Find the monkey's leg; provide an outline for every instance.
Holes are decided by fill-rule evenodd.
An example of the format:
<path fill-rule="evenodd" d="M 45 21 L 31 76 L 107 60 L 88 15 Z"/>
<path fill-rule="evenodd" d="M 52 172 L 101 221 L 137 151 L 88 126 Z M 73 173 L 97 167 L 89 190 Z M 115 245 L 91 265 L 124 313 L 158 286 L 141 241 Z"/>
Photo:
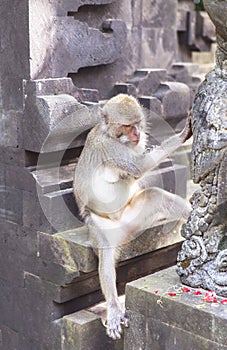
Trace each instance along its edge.
<path fill-rule="evenodd" d="M 125 316 L 124 310 L 119 302 L 117 293 L 116 284 L 115 256 L 115 248 L 104 248 L 99 250 L 99 275 L 101 287 L 104 295 L 107 302 L 107 335 L 114 339 L 120 339 L 122 331 L 121 323 L 127 326 L 127 320 Z"/>
<path fill-rule="evenodd" d="M 146 229 L 171 220 L 176 220 L 187 219 L 190 213 L 191 209 L 190 204 L 185 200 L 179 196 L 168 192 L 159 188 L 154 187 L 149 189 L 143 190 L 134 196 L 130 203 L 125 210 L 121 218 L 122 226 L 127 228 L 127 238 L 132 238 L 136 234 Z"/>
<path fill-rule="evenodd" d="M 116 250 L 119 240 L 116 241 L 115 234 L 120 233 L 121 228 L 115 225 L 111 220 L 99 217 L 95 214 L 91 214 L 93 223 L 93 225 L 89 225 L 90 229 L 94 232 L 91 233 L 96 236 L 94 240 L 96 245 L 97 246 L 93 247 L 98 249 L 99 266 L 99 276 L 101 288 L 106 300 L 107 304 L 107 335 L 114 339 L 120 339 L 122 331 L 122 323 L 126 328 L 128 325 L 127 318 L 125 317 L 125 313 L 118 299 L 116 284 L 115 256 Z"/>

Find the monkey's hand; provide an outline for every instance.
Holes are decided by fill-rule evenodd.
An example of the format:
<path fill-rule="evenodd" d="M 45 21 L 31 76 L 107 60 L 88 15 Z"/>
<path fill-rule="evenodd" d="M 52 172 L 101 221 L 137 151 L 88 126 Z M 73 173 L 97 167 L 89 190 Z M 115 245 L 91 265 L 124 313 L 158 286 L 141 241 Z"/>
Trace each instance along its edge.
<path fill-rule="evenodd" d="M 192 113 L 191 109 L 188 113 L 188 116 L 186 120 L 186 124 L 182 132 L 182 143 L 183 143 L 191 137 L 193 133 L 192 132 L 191 117 L 192 119 Z"/>
<path fill-rule="evenodd" d="M 120 304 L 113 306 L 113 305 L 108 308 L 107 317 L 107 323 L 106 328 L 107 328 L 106 332 L 109 337 L 115 340 L 121 338 L 122 329 L 122 325 L 124 327 L 128 327 L 128 320 Z"/>

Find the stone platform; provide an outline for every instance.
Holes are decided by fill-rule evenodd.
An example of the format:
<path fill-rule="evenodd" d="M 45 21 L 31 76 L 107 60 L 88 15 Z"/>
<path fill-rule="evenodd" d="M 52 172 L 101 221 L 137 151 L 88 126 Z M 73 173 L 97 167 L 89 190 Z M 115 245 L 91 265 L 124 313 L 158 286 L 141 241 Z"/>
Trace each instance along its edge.
<path fill-rule="evenodd" d="M 125 337 L 124 350 L 220 350 L 227 350 L 227 335 L 226 331 L 227 317 L 227 304 L 221 303 L 222 298 L 217 297 L 217 302 L 206 302 L 204 299 L 207 291 L 201 290 L 195 294 L 195 289 L 185 289 L 175 271 L 175 266 L 137 280 L 128 284 L 126 288 L 126 307 L 129 318 L 130 326 L 125 332 Z"/>

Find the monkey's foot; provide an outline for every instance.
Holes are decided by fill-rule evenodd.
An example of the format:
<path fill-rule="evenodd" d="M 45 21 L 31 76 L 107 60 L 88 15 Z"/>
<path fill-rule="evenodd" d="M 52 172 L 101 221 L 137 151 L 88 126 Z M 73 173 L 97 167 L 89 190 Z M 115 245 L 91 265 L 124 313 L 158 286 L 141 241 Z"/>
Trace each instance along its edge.
<path fill-rule="evenodd" d="M 122 327 L 128 327 L 128 319 L 123 312 L 117 313 L 112 313 L 106 322 L 106 328 L 107 328 L 106 332 L 109 337 L 115 340 L 121 338 L 122 331 Z"/>

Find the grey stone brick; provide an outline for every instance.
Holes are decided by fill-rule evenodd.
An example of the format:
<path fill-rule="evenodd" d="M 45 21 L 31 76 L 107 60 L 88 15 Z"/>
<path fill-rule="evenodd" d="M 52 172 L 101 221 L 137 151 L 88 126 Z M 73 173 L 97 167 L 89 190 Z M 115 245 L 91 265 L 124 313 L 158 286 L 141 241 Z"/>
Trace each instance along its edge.
<path fill-rule="evenodd" d="M 107 337 L 104 326 L 102 325 L 101 320 L 99 316 L 93 313 L 86 310 L 82 310 L 73 314 L 63 317 L 63 341 L 62 350 L 72 350 L 76 349 L 81 350 L 93 349 L 106 350 L 104 349 L 113 350 L 123 350 L 123 340 L 114 341 Z"/>
<path fill-rule="evenodd" d="M 37 270 L 37 274 L 42 280 L 51 282 L 59 286 L 66 286 L 71 283 L 78 277 L 79 273 L 74 269 L 68 266 L 64 266 L 58 263 L 58 264 L 53 262 L 47 261 L 40 259 L 38 259 L 36 265 Z M 53 300 L 57 302 L 62 302 L 62 300 L 60 296 Z"/>
<path fill-rule="evenodd" d="M 166 119 L 181 119 L 184 117 L 186 117 L 190 107 L 190 90 L 186 84 L 175 82 L 162 82 L 159 87 L 155 93 L 155 97 L 161 100 L 163 108 L 163 117 Z"/>
<path fill-rule="evenodd" d="M 112 63 L 121 56 L 125 44 L 127 31 L 125 23 L 121 20 L 114 20 L 116 19 L 106 20 L 102 25 L 101 30 L 90 27 L 85 22 L 81 22 L 69 16 L 57 16 L 54 7 L 50 6 L 37 6 L 33 4 L 30 9 L 30 21 L 37 24 L 31 27 L 30 34 L 31 43 L 38 42 L 38 48 L 31 44 L 31 75 L 32 79 L 51 77 L 66 77 L 69 72 L 77 72 L 79 68 Z M 44 13 L 45 21 L 40 19 L 42 18 L 36 13 Z M 44 65 L 42 57 L 47 57 Z M 52 45 L 48 45 L 51 39 Z"/>
<path fill-rule="evenodd" d="M 1 115 L 0 122 L 0 145 L 6 147 L 12 147 L 17 148 L 22 145 L 21 144 L 22 140 L 21 139 L 21 122 L 23 115 L 21 111 L 12 110 L 8 111 L 0 111 Z"/>
<path fill-rule="evenodd" d="M 51 323 L 51 331 L 49 335 L 44 337 L 45 336 L 40 335 L 39 339 L 33 339 L 31 335 L 27 334 L 20 334 L 19 342 L 19 346 L 17 350 L 61 350 L 61 320 L 57 320 Z"/>
<path fill-rule="evenodd" d="M 42 207 L 41 207 L 39 199 L 35 193 L 32 193 L 27 191 L 23 191 L 23 200 L 22 204 L 23 212 L 23 225 L 28 228 L 31 228 L 35 230 L 39 230 L 45 232 L 49 232 L 51 233 L 56 232 L 56 229 L 52 226 L 44 212 Z M 45 201 L 45 207 L 48 212 L 50 216 L 49 216 L 51 219 L 51 214 L 49 209 L 49 205 L 48 207 Z"/>
<path fill-rule="evenodd" d="M 1 231 L 1 237 L 0 239 L 2 243 L 3 252 L 8 250 L 11 254 L 15 254 L 15 259 L 17 259 L 17 256 L 21 254 L 27 256 L 31 256 L 35 257 L 37 253 L 37 231 L 29 228 L 23 227 L 19 224 L 8 221 L 0 221 Z"/>
<path fill-rule="evenodd" d="M 134 84 L 130 83 L 119 83 L 115 84 L 115 90 L 116 94 L 125 93 L 123 94 L 128 94 L 134 96 L 136 96 L 136 88 Z"/>
<path fill-rule="evenodd" d="M 149 96 L 139 96 L 139 100 L 143 107 L 144 107 L 151 112 L 159 116 L 162 116 L 162 106 L 161 102 L 158 98 Z M 152 117 L 149 112 L 148 117 L 148 121 L 152 121 L 153 118 Z"/>
<path fill-rule="evenodd" d="M 90 109 L 84 105 L 80 104 L 73 96 L 65 94 L 61 95 L 53 95 L 39 96 L 31 95 L 27 100 L 25 111 L 25 117 L 23 123 L 23 128 L 24 146 L 26 150 L 43 153 L 61 151 L 63 156 L 64 152 L 80 134 L 95 125 L 100 118 L 99 109 L 95 106 Z M 60 164 L 61 159 L 60 157 L 59 162 Z"/>
<path fill-rule="evenodd" d="M 211 42 L 215 42 L 216 38 L 215 40 L 216 35 L 215 32 L 215 28 L 214 24 L 210 21 L 210 19 L 208 15 L 205 11 L 198 11 L 197 15 L 196 13 L 197 25 L 197 35 L 199 35 L 205 39 L 206 40 Z"/>
<path fill-rule="evenodd" d="M 126 335 L 125 341 L 128 347 L 133 341 L 130 335 L 134 326 L 134 315 L 143 315 L 146 319 L 146 335 L 147 345 L 144 349 L 152 348 L 157 349 L 169 348 L 174 350 L 179 348 L 186 349 L 195 349 L 201 350 L 205 348 L 210 349 L 224 349 L 227 345 L 227 339 L 225 333 L 226 316 L 225 309 L 225 305 L 220 304 L 205 303 L 201 296 L 193 295 L 193 293 L 182 293 L 178 294 L 174 297 L 169 296 L 167 292 L 176 291 L 181 291 L 182 285 L 175 271 L 175 267 L 172 267 L 128 284 L 126 288 L 126 305 L 129 312 L 131 322 L 131 329 Z M 191 344 L 192 341 L 193 346 L 189 348 L 187 344 Z M 158 295 L 154 292 L 158 289 Z"/>
<path fill-rule="evenodd" d="M 39 253 L 41 258 L 46 261 L 50 261 L 60 265 L 67 266 L 75 271 L 88 272 L 94 271 L 97 267 L 97 259 L 94 254 L 92 249 L 88 241 L 88 232 L 86 226 L 73 230 L 53 235 L 43 234 L 45 233 L 39 233 Z"/>
<path fill-rule="evenodd" d="M 6 187 L 8 187 L 12 189 L 25 190 L 31 192 L 36 192 L 36 183 L 29 169 L 24 167 L 15 165 L 7 164 L 7 166 L 5 166 L 5 183 Z"/>
<path fill-rule="evenodd" d="M 19 337 L 18 333 L 11 329 L 3 325 L 0 325 L 0 348 L 3 350 L 8 350 L 19 349 Z"/>
<path fill-rule="evenodd" d="M 1 166 L 4 164 L 16 165 L 20 165 L 25 166 L 26 164 L 26 153 L 24 149 L 20 148 L 10 147 L 6 147 L 2 145 L 1 147 L 0 145 L 0 162 L 2 163 Z"/>
<path fill-rule="evenodd" d="M 0 71 L 1 73 L 1 97 L 0 97 L 2 108 L 5 110 L 23 110 L 23 79 L 29 79 L 29 37 L 28 33 L 29 29 L 28 25 L 28 5 L 26 1 L 20 1 L 16 7 L 14 2 L 3 1 L 1 5 L 1 22 L 0 26 L 2 47 L 0 59 L 1 63 Z"/>
<path fill-rule="evenodd" d="M 161 27 L 165 26 L 168 27 L 174 26 L 176 22 L 176 18 L 177 2 L 176 0 L 171 0 L 167 2 L 164 0 L 157 2 L 153 0 L 143 4 L 142 11 L 142 19 L 144 26 L 149 25 L 155 28 Z"/>
<path fill-rule="evenodd" d="M 58 12 L 57 13 L 62 15 L 62 14 L 66 15 L 68 11 L 78 11 L 79 7 L 87 5 L 102 5 L 114 3 L 116 0 L 76 0 L 77 1 L 72 0 L 68 0 L 64 1 L 65 0 L 60 0 L 57 5 L 56 8 Z"/>
<path fill-rule="evenodd" d="M 129 81 L 130 84 L 134 84 L 136 86 L 138 94 L 148 96 L 153 94 L 158 88 L 161 82 L 162 81 L 166 80 L 167 75 L 167 71 L 164 69 L 150 69 L 146 68 L 142 69 L 137 69 L 133 76 Z"/>
<path fill-rule="evenodd" d="M 20 189 L 12 188 L 6 185 L 5 190 L 5 219 L 19 224 L 22 224 L 23 218 L 23 195 L 21 190 Z"/>
<path fill-rule="evenodd" d="M 17 298 L 14 298 L 14 315 L 13 319 L 14 325 L 14 329 L 17 329 L 20 334 L 23 334 L 29 338 L 48 344 L 47 338 L 55 336 L 56 330 L 55 320 L 60 319 L 63 315 L 63 310 L 59 307 L 53 301 L 58 292 L 56 287 L 57 286 L 47 281 L 43 281 L 40 277 L 25 272 L 24 284 L 24 288 L 17 288 Z"/>
<path fill-rule="evenodd" d="M 2 249 L 0 257 L 0 278 L 1 278 L 9 282 L 16 287 L 24 287 L 24 271 L 28 271 L 32 273 L 37 274 L 37 260 L 36 256 L 29 256 L 23 253 L 19 252 L 15 250 L 4 250 Z"/>

